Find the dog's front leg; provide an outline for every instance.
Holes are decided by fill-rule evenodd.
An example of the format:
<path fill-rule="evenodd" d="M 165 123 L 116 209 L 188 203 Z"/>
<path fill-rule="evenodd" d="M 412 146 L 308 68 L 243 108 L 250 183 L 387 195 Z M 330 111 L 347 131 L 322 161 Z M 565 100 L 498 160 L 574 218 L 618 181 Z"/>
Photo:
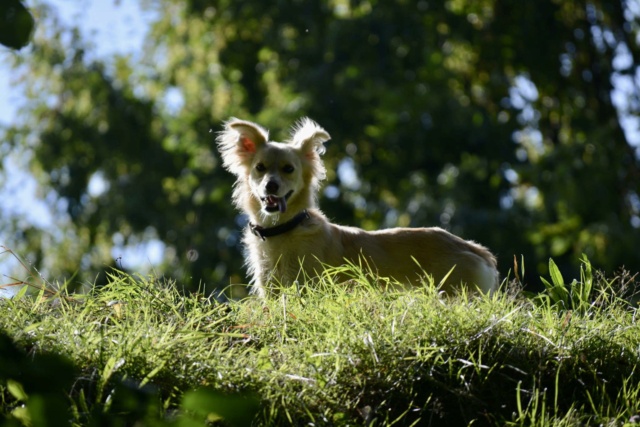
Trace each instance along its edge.
<path fill-rule="evenodd" d="M 260 263 L 256 263 L 256 265 L 251 266 L 252 273 L 251 287 L 252 285 L 251 293 L 255 295 L 260 298 L 266 298 L 267 294 L 266 290 L 267 290 L 266 286 L 268 285 L 268 272 Z"/>
<path fill-rule="evenodd" d="M 261 283 L 255 283 L 253 284 L 252 293 L 255 295 L 259 298 L 263 299 L 266 298 L 266 291 L 264 285 Z"/>

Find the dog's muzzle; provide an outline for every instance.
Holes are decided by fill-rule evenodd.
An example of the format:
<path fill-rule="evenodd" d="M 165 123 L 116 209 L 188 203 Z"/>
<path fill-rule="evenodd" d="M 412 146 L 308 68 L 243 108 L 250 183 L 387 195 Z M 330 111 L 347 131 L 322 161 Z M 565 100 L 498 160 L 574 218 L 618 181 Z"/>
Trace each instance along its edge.
<path fill-rule="evenodd" d="M 279 197 L 274 195 L 268 195 L 262 198 L 261 199 L 264 205 L 265 210 L 270 213 L 276 213 L 274 212 L 284 213 L 287 208 L 287 202 L 293 193 L 293 190 L 292 190 L 283 197 Z"/>

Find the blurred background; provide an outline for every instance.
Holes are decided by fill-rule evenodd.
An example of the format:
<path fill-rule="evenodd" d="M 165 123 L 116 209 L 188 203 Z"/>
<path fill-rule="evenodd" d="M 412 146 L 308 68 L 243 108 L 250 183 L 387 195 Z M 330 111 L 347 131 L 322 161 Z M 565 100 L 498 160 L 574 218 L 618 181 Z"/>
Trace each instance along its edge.
<path fill-rule="evenodd" d="M 230 203 L 233 177 L 222 169 L 214 138 L 230 115 L 258 122 L 270 130 L 273 140 L 285 140 L 293 122 L 304 115 L 313 118 L 332 135 L 325 158 L 329 173 L 318 202 L 332 221 L 372 229 L 397 226 L 439 226 L 490 247 L 498 256 L 502 276 L 524 259 L 527 285 L 535 289 L 551 257 L 569 277 L 575 277 L 583 252 L 597 268 L 614 275 L 622 266 L 632 272 L 640 271 L 640 33 L 640 1 L 539 0 L 448 0 L 444 1 L 312 0 L 126 0 L 2 0 L 0 66 L 0 243 L 21 256 L 50 281 L 79 285 L 105 282 L 112 268 L 175 279 L 181 288 L 211 290 L 246 281 L 239 239 L 246 221 Z M 0 254 L 2 275 L 23 274 L 9 253 Z M 24 11 L 34 19 L 34 32 L 28 41 L 29 19 L 18 19 Z"/>

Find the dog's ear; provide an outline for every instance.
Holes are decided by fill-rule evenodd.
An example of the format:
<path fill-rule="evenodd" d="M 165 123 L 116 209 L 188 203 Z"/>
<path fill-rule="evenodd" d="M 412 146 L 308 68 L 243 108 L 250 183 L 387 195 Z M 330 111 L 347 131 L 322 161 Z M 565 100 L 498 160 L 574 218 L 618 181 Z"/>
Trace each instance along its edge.
<path fill-rule="evenodd" d="M 305 117 L 298 121 L 293 127 L 291 140 L 293 145 L 308 156 L 315 156 L 324 154 L 325 150 L 324 143 L 330 139 L 330 136 L 324 129 L 311 119 Z"/>
<path fill-rule="evenodd" d="M 300 151 L 302 157 L 307 163 L 308 167 L 307 169 L 313 177 L 312 186 L 317 186 L 319 181 L 326 177 L 326 170 L 320 157 L 325 151 L 324 142 L 330 139 L 330 135 L 321 127 L 309 118 L 304 118 L 296 123 L 292 130 L 291 144 Z"/>
<path fill-rule="evenodd" d="M 243 172 L 243 168 L 248 166 L 253 156 L 259 147 L 268 141 L 268 131 L 256 124 L 252 122 L 232 118 L 225 123 L 224 131 L 220 132 L 217 138 L 218 148 L 222 156 L 223 162 L 223 166 L 232 173 L 239 175 Z"/>

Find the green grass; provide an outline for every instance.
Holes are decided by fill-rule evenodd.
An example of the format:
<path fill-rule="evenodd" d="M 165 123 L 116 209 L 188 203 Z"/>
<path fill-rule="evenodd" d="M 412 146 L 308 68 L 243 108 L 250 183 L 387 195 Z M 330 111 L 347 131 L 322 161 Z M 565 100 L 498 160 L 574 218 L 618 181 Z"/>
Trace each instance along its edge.
<path fill-rule="evenodd" d="M 203 420 L 220 425 L 296 425 L 434 425 L 559 426 L 592 425 L 620 426 L 638 419 L 640 409 L 640 328 L 636 309 L 624 297 L 620 284 L 631 287 L 623 278 L 607 279 L 594 276 L 586 258 L 582 278 L 567 285 L 552 267 L 549 288 L 541 297 L 526 296 L 515 286 L 491 296 L 442 297 L 433 286 L 402 292 L 381 290 L 370 285 L 365 276 L 356 271 L 349 285 L 333 283 L 329 273 L 318 286 L 300 291 L 294 287 L 282 289 L 279 295 L 264 301 L 253 299 L 223 303 L 199 294 L 182 294 L 175 284 L 152 278 L 140 278 L 114 272 L 106 286 L 81 295 L 51 294 L 41 291 L 0 300 L 0 425 L 55 425 L 45 420 L 64 420 L 76 425 L 203 425 Z"/>

